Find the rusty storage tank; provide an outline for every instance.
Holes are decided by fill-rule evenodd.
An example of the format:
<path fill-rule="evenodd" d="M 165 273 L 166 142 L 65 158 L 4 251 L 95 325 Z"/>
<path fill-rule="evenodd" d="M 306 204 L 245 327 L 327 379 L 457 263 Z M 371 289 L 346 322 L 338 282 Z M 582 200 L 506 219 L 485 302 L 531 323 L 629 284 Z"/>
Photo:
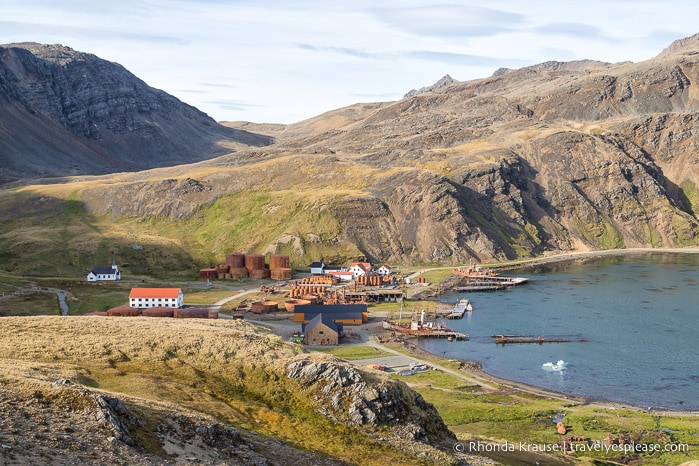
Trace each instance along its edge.
<path fill-rule="evenodd" d="M 215 267 L 212 267 L 208 268 L 200 269 L 199 274 L 200 279 L 204 280 L 209 279 L 213 279 L 217 278 L 217 271 Z"/>
<path fill-rule="evenodd" d="M 230 268 L 228 264 L 220 264 L 216 266 L 217 271 L 219 274 L 224 273 L 228 273 Z"/>
<path fill-rule="evenodd" d="M 245 254 L 237 252 L 233 253 L 226 254 L 226 263 L 231 269 L 236 268 L 240 268 L 245 267 Z"/>
<path fill-rule="evenodd" d="M 106 314 L 110 317 L 135 317 L 140 315 L 140 311 L 139 309 L 126 306 L 120 306 L 108 310 Z"/>
<path fill-rule="evenodd" d="M 292 268 L 272 268 L 270 271 L 270 278 L 278 280 L 286 280 L 291 279 L 292 275 Z"/>
<path fill-rule="evenodd" d="M 219 311 L 215 310 L 208 310 L 208 318 L 211 319 L 218 319 L 219 317 Z"/>
<path fill-rule="evenodd" d="M 291 299 L 286 301 L 285 302 L 285 308 L 287 312 L 294 312 L 295 306 L 300 305 L 304 305 L 311 304 L 311 300 L 301 299 Z"/>
<path fill-rule="evenodd" d="M 174 308 L 156 307 L 153 308 L 144 309 L 140 312 L 142 316 L 153 317 L 167 317 L 172 318 L 174 315 Z"/>
<path fill-rule="evenodd" d="M 265 267 L 265 256 L 260 254 L 249 254 L 245 256 L 245 266 L 248 270 L 248 271 L 264 269 Z"/>
<path fill-rule="evenodd" d="M 208 319 L 208 309 L 196 308 L 178 308 L 174 309 L 174 313 L 173 318 L 199 318 Z"/>
<path fill-rule="evenodd" d="M 255 269 L 249 270 L 249 274 L 250 278 L 255 279 L 266 279 L 270 278 L 270 270 L 268 269 L 263 268 L 261 269 Z"/>
<path fill-rule="evenodd" d="M 286 268 L 290 268 L 290 263 L 289 256 L 285 255 L 275 254 L 270 257 L 269 265 L 271 269 Z"/>
<path fill-rule="evenodd" d="M 252 303 L 250 311 L 256 314 L 263 314 L 275 312 L 279 311 L 279 303 L 272 301 L 260 301 L 258 302 Z"/>
<path fill-rule="evenodd" d="M 236 268 L 231 268 L 230 271 L 231 278 L 236 279 L 244 278 L 249 276 L 248 269 L 244 267 L 234 267 Z"/>

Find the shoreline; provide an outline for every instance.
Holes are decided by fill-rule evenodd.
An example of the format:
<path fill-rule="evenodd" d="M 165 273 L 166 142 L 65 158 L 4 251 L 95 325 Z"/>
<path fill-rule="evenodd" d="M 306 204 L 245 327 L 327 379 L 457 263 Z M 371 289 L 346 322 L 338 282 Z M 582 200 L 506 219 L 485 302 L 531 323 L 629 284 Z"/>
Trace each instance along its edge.
<path fill-rule="evenodd" d="M 425 359 L 425 355 L 437 361 L 457 360 L 462 362 L 459 373 L 494 391 L 500 390 L 495 385 L 511 390 L 573 403 L 577 406 L 590 406 L 602 409 L 619 409 L 668 416 L 699 417 L 699 410 L 676 410 L 664 408 L 650 409 L 621 401 L 599 399 L 564 393 L 493 375 L 484 371 L 478 361 L 442 357 L 418 347 L 408 338 L 400 347 L 418 362 L 433 364 Z M 581 251 L 556 254 L 529 259 L 516 263 L 482 264 L 499 269 L 520 269 L 542 265 L 585 259 L 592 259 L 600 257 L 642 254 L 699 254 L 699 247 L 687 248 L 632 248 L 596 251 Z M 367 339 L 354 343 L 343 343 L 343 345 L 356 345 L 373 346 L 390 350 L 389 346 L 378 343 L 377 335 L 386 332 L 378 325 L 384 316 L 381 312 L 373 311 L 375 321 L 361 326 L 361 330 L 367 334 Z M 272 322 L 262 319 L 251 322 L 265 327 L 282 336 L 277 325 Z M 427 271 L 454 267 L 454 266 L 423 269 L 412 275 L 419 275 Z M 314 351 L 313 346 L 307 350 Z"/>
<path fill-rule="evenodd" d="M 513 394 L 518 391 L 532 395 L 565 401 L 573 403 L 577 406 L 588 406 L 603 409 L 619 409 L 668 416 L 699 417 L 699 410 L 648 409 L 625 402 L 592 398 L 559 392 L 550 389 L 496 376 L 485 371 L 480 366 L 478 361 L 458 359 L 462 364 L 458 371 L 476 380 L 485 382 L 487 384 L 495 384 L 512 390 Z M 418 347 L 413 343 L 405 342 L 401 347 L 410 353 L 411 357 L 426 363 L 431 362 L 423 359 L 424 354 L 439 361 L 445 361 L 449 360 Z M 497 392 L 498 388 L 491 385 L 489 389 Z"/>
<path fill-rule="evenodd" d="M 556 253 L 510 263 L 488 263 L 483 265 L 503 270 L 508 269 L 526 268 L 533 266 L 550 264 L 554 263 L 572 261 L 582 259 L 591 259 L 608 256 L 644 254 L 699 254 L 699 247 L 693 246 L 685 248 L 632 248 L 616 249 L 593 251 L 579 251 L 563 253 Z"/>
<path fill-rule="evenodd" d="M 496 376 L 481 369 L 467 366 L 480 365 L 478 361 L 458 359 L 466 364 L 460 370 L 467 373 L 473 377 L 526 392 L 531 394 L 553 398 L 569 400 L 577 403 L 581 406 L 593 406 L 608 409 L 624 409 L 662 415 L 677 415 L 691 417 L 699 417 L 699 410 L 650 409 L 624 402 L 591 398 L 559 392 L 517 381 Z M 685 248 L 632 248 L 591 251 L 580 251 L 554 254 L 530 259 L 512 264 L 486 264 L 489 266 L 500 270 L 513 269 L 525 269 L 529 267 L 611 256 L 650 254 L 699 254 L 699 247 L 693 246 Z M 441 360 L 445 359 L 440 356 L 419 348 L 419 350 Z M 420 355 L 405 347 L 418 358 Z"/>

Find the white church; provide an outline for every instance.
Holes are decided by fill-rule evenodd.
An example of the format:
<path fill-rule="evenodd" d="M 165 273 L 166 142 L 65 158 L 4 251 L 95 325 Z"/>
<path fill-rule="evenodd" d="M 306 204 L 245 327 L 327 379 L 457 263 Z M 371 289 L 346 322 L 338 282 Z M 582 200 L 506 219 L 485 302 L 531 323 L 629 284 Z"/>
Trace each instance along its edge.
<path fill-rule="evenodd" d="M 87 282 L 102 281 L 112 281 L 121 279 L 121 275 L 116 262 L 116 257 L 114 256 L 112 265 L 104 267 L 97 267 L 93 268 L 91 272 L 87 276 Z"/>

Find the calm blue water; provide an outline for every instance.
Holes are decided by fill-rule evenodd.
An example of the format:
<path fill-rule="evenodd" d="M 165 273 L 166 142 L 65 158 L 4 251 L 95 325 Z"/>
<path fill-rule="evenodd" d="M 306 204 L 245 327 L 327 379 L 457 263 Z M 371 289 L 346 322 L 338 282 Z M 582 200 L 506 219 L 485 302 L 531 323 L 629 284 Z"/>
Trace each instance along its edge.
<path fill-rule="evenodd" d="M 598 400 L 607 400 L 647 407 L 681 410 L 699 410 L 699 254 L 650 254 L 607 257 L 593 262 L 576 262 L 545 268 L 523 270 L 506 274 L 528 276 L 531 282 L 508 291 L 468 293 L 441 298 L 452 303 L 462 296 L 471 299 L 475 310 L 462 320 L 448 321 L 448 327 L 470 334 L 472 340 L 465 342 L 449 342 L 442 340 L 420 340 L 418 344 L 434 354 L 450 358 L 479 361 L 487 373 L 568 394 Z M 561 335 L 586 338 L 589 342 L 496 345 L 490 334 Z M 549 372 L 541 369 L 544 362 L 568 361 L 567 370 L 560 372 Z"/>

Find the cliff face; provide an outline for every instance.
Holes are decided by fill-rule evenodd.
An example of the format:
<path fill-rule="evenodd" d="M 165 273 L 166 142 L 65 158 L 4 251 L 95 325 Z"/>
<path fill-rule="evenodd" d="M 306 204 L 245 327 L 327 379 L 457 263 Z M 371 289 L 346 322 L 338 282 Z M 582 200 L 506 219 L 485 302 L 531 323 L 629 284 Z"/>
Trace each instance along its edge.
<path fill-rule="evenodd" d="M 271 138 L 223 127 L 205 114 L 161 91 L 148 86 L 121 66 L 63 46 L 24 43 L 0 46 L 0 146 L 3 164 L 1 178 L 9 179 L 26 177 L 108 173 L 120 171 L 133 171 L 203 160 L 230 152 L 234 148 L 270 144 Z M 220 144 L 225 140 L 228 148 Z"/>
<path fill-rule="evenodd" d="M 459 262 L 474 256 L 481 259 L 525 256 L 551 250 L 591 249 L 690 245 L 699 242 L 698 202 L 699 164 L 695 149 L 699 141 L 697 85 L 699 81 L 699 39 L 695 36 L 673 44 L 659 56 L 646 62 L 611 64 L 597 62 L 549 63 L 517 70 L 501 70 L 489 78 L 464 83 L 453 82 L 377 108 L 365 107 L 364 118 L 357 118 L 357 106 L 294 125 L 280 137 L 277 146 L 323 148 L 339 156 L 352 154 L 356 163 L 391 172 L 368 187 L 372 197 L 339 210 L 349 238 L 359 243 L 370 258 L 396 260 L 406 256 L 434 262 Z M 323 127 L 325 138 L 319 138 L 317 128 Z"/>

